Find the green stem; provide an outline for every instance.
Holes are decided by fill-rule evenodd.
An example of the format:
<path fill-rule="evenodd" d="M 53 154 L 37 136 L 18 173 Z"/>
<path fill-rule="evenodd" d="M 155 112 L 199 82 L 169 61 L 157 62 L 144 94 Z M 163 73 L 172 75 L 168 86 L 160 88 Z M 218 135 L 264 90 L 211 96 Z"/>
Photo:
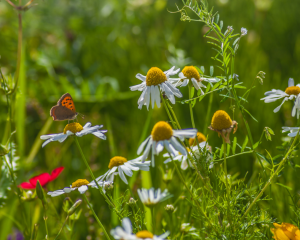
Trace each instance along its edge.
<path fill-rule="evenodd" d="M 174 128 L 176 128 L 175 124 L 174 126 L 174 121 L 169 111 L 169 109 L 167 105 L 166 100 L 165 100 L 163 95 L 161 93 L 161 98 L 163 102 L 165 108 L 168 116 L 170 120 L 173 127 Z"/>
<path fill-rule="evenodd" d="M 189 103 L 190 114 L 191 118 L 192 126 L 195 130 L 194 114 L 193 116 L 193 114 L 192 103 Z M 191 97 L 192 87 L 190 83 L 188 84 L 189 90 L 189 100 Z"/>
<path fill-rule="evenodd" d="M 203 134 L 206 135 L 207 133 L 208 127 L 206 126 L 209 126 L 209 120 L 211 116 L 210 117 L 211 110 L 213 103 L 212 105 L 213 98 L 213 94 L 210 94 L 209 99 L 208 109 L 207 109 L 205 122 L 204 127 Z"/>
<path fill-rule="evenodd" d="M 298 132 L 293 141 L 293 142 L 285 156 L 282 160 L 278 166 L 276 170 L 272 175 L 263 188 L 250 205 L 242 217 L 241 221 L 243 221 L 243 220 L 248 213 L 257 201 L 262 195 L 267 188 L 272 182 L 273 178 L 279 174 L 279 172 L 284 168 L 282 168 L 284 164 L 288 158 L 290 154 L 293 150 L 293 146 L 295 145 L 297 138 L 298 140 L 299 135 L 300 127 L 298 131 Z"/>
<path fill-rule="evenodd" d="M 46 238 L 44 239 L 48 239 L 49 237 L 48 229 L 47 224 L 47 219 L 46 208 L 43 203 L 44 213 L 44 218 L 45 224 L 46 234 Z"/>
<path fill-rule="evenodd" d="M 94 216 L 96 220 L 100 226 L 103 230 L 106 237 L 106 238 L 110 240 L 110 238 L 104 227 L 97 216 L 92 207 L 85 194 L 83 194 L 83 196 L 88 205 Z"/>
<path fill-rule="evenodd" d="M 152 225 L 152 232 L 154 236 L 155 233 L 155 220 L 154 209 L 154 205 L 151 210 L 152 216 L 152 223 L 153 227 Z"/>
<path fill-rule="evenodd" d="M 64 222 L 57 235 L 55 238 L 55 240 L 57 239 L 65 225 L 67 220 L 68 220 L 69 216 L 68 214 Z"/>
<path fill-rule="evenodd" d="M 177 129 L 181 129 L 181 127 L 175 113 L 173 109 L 169 104 L 167 101 L 167 103 L 168 107 L 172 114 L 174 118 L 177 125 Z"/>
<path fill-rule="evenodd" d="M 188 187 L 182 174 L 178 168 L 171 154 L 169 152 L 169 155 L 172 161 L 176 171 L 178 174 L 181 180 L 185 187 L 188 191 L 192 198 L 192 199 L 196 204 L 198 208 L 205 218 L 210 225 L 214 228 L 217 233 L 218 233 L 217 230 L 211 221 L 207 216 L 205 212 L 203 210 L 199 203 L 195 198 L 194 200 L 194 196 L 189 187 Z"/>
<path fill-rule="evenodd" d="M 75 141 L 77 145 L 83 160 L 85 164 L 89 171 L 92 178 L 96 184 L 101 194 L 106 200 L 109 205 L 114 209 L 118 216 L 122 219 L 124 217 L 120 213 L 116 208 L 115 204 L 111 201 L 109 199 L 105 194 L 102 189 L 99 185 L 95 178 L 93 173 L 85 157 L 81 148 L 77 137 L 75 137 Z"/>

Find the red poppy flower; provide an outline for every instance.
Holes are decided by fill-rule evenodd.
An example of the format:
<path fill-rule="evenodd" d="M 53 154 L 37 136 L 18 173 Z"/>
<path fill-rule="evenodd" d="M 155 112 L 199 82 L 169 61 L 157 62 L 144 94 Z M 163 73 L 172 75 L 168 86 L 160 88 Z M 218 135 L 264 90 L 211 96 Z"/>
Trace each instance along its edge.
<path fill-rule="evenodd" d="M 55 169 L 54 169 L 51 174 L 51 175 L 47 173 L 43 173 L 30 179 L 29 182 L 25 182 L 20 184 L 19 187 L 23 188 L 24 189 L 35 189 L 36 187 L 36 186 L 38 179 L 42 187 L 48 183 L 52 181 L 57 178 L 62 171 L 63 171 L 64 167 L 60 167 Z"/>

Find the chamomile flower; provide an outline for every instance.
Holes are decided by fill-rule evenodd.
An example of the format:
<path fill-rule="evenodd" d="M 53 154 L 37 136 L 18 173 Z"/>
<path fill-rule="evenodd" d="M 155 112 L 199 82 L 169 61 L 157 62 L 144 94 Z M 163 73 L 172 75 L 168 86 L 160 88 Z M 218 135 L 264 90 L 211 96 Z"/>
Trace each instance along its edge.
<path fill-rule="evenodd" d="M 126 218 L 122 219 L 122 227 L 119 226 L 114 229 L 112 229 L 110 233 L 114 238 L 114 239 L 127 240 L 164 240 L 169 234 L 169 232 L 165 232 L 165 233 L 159 236 L 154 235 L 150 232 L 146 230 L 144 230 L 140 231 L 135 234 L 132 233 L 132 226 L 131 222 L 129 218 Z"/>
<path fill-rule="evenodd" d="M 265 97 L 260 100 L 264 100 L 265 103 L 273 102 L 280 99 L 283 99 L 282 103 L 279 106 L 274 109 L 274 113 L 278 112 L 285 101 L 290 100 L 292 100 L 296 99 L 300 92 L 300 84 L 294 85 L 294 79 L 290 78 L 288 81 L 288 86 L 284 91 L 277 89 L 272 89 L 272 90 L 265 93 Z"/>
<path fill-rule="evenodd" d="M 196 136 L 198 130 L 196 129 L 173 130 L 171 126 L 167 122 L 161 121 L 156 123 L 152 130 L 151 134 L 139 147 L 137 152 L 138 156 L 144 150 L 141 160 L 144 162 L 148 156 L 151 148 L 152 150 L 152 158 L 151 156 L 152 166 L 156 165 L 155 164 L 154 159 L 154 155 L 158 155 L 164 148 L 171 154 L 174 156 L 176 155 L 176 150 L 183 154 L 183 155 L 187 155 L 187 151 L 176 138 L 177 137 L 182 141 L 186 138 L 190 138 Z"/>
<path fill-rule="evenodd" d="M 218 82 L 218 80 L 214 78 L 208 78 L 200 77 L 200 75 L 196 68 L 193 66 L 185 66 L 181 72 L 179 74 L 180 79 L 178 80 L 170 80 L 176 87 L 178 86 L 183 87 L 188 85 L 189 81 L 191 81 L 194 87 L 198 90 L 200 89 L 201 90 L 201 94 L 205 94 L 204 93 L 201 88 L 201 87 L 206 88 L 206 86 L 202 84 L 202 81 L 205 81 L 210 83 L 210 84 Z"/>
<path fill-rule="evenodd" d="M 119 156 L 114 156 L 116 157 L 111 158 L 108 166 L 109 170 L 103 175 L 97 178 L 96 180 L 98 181 L 102 181 L 106 179 L 110 181 L 113 181 L 115 175 L 119 175 L 122 180 L 124 181 L 124 183 L 128 184 L 128 182 L 125 176 L 126 175 L 130 177 L 133 175 L 133 171 L 143 170 L 144 171 L 149 171 L 150 161 L 142 162 L 141 161 L 141 157 L 131 160 L 127 160 L 126 158 Z"/>
<path fill-rule="evenodd" d="M 81 137 L 87 134 L 92 134 L 101 139 L 106 140 L 106 136 L 103 134 L 107 132 L 107 130 L 98 130 L 103 127 L 103 125 L 99 125 L 91 126 L 92 125 L 90 122 L 86 123 L 82 128 L 82 125 L 77 122 L 72 122 L 74 123 L 67 124 L 65 128 L 64 129 L 63 133 L 56 134 L 44 135 L 40 136 L 40 139 L 45 140 L 47 140 L 42 144 L 42 148 L 43 147 L 49 143 L 55 141 L 63 142 L 64 141 L 70 136 L 72 135 L 76 135 L 77 137 Z"/>
<path fill-rule="evenodd" d="M 289 132 L 291 132 L 287 134 L 289 135 L 287 136 L 291 137 L 295 137 L 297 134 L 299 130 L 299 127 L 282 127 L 283 131 L 282 129 L 282 133 Z"/>
<path fill-rule="evenodd" d="M 77 189 L 82 194 L 84 194 L 88 189 L 88 187 L 97 188 L 98 188 L 96 183 L 93 180 L 90 184 L 86 179 L 78 179 L 69 186 L 71 187 L 66 187 L 60 190 L 58 190 L 46 193 L 52 197 L 54 197 L 67 193 L 69 193 Z M 99 186 L 102 188 L 105 182 L 99 181 L 97 181 Z"/>
<path fill-rule="evenodd" d="M 230 143 L 229 137 L 232 130 L 233 129 L 234 130 L 233 133 L 235 133 L 237 129 L 238 125 L 239 124 L 235 121 L 232 121 L 230 117 L 226 112 L 222 110 L 219 110 L 215 112 L 212 119 L 211 124 L 209 127 L 209 129 L 217 132 L 219 136 L 221 135 L 225 141 L 226 143 Z"/>
<path fill-rule="evenodd" d="M 166 188 L 162 193 L 161 190 L 162 189 L 159 189 L 155 190 L 154 188 L 146 189 L 141 188 L 143 189 L 138 189 L 137 191 L 140 199 L 143 204 L 148 207 L 153 207 L 159 203 L 164 201 L 172 197 L 174 196 L 170 194 Z"/>
<path fill-rule="evenodd" d="M 181 69 L 174 70 L 175 66 L 172 67 L 172 68 L 164 72 L 160 69 L 156 67 L 151 67 L 146 76 L 138 73 L 135 77 L 142 81 L 142 83 L 134 86 L 130 87 L 131 91 L 143 91 L 138 101 L 138 108 L 141 109 L 143 105 L 146 105 L 149 110 L 150 101 L 153 109 L 155 101 L 158 108 L 160 106 L 161 102 L 160 95 L 163 91 L 171 103 L 175 104 L 175 96 L 180 98 L 182 95 L 180 91 L 175 87 L 172 84 L 169 77 L 178 73 Z"/>
<path fill-rule="evenodd" d="M 174 157 L 173 158 L 174 162 L 176 160 L 180 162 L 181 162 L 181 169 L 185 170 L 189 167 L 194 168 L 194 167 L 190 161 L 192 159 L 193 159 L 195 155 L 198 159 L 201 156 L 199 150 L 199 149 L 202 150 L 206 147 L 208 151 L 209 149 L 209 147 L 206 142 L 202 142 L 197 146 L 198 145 L 191 147 L 191 152 L 189 148 L 187 148 L 187 155 L 182 155 L 180 152 L 176 151 L 176 153 Z M 167 158 L 164 162 L 165 164 L 171 162 L 172 160 L 167 152 L 162 156 Z"/>

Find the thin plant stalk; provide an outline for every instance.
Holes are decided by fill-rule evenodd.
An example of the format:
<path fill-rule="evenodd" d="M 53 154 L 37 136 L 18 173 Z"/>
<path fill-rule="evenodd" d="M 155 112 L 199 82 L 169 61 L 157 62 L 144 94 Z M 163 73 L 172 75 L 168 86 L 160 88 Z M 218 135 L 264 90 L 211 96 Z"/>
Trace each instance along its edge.
<path fill-rule="evenodd" d="M 92 178 L 95 182 L 100 192 L 104 197 L 109 205 L 111 205 L 116 212 L 118 216 L 122 219 L 123 217 L 119 211 L 116 208 L 115 204 L 111 201 L 110 200 L 105 194 L 102 189 L 99 185 L 86 159 L 81 148 L 77 137 L 75 137 L 75 141 L 84 162 L 89 171 Z"/>
<path fill-rule="evenodd" d="M 193 111 L 192 103 L 189 103 L 190 114 L 191 118 L 192 126 L 194 129 L 196 128 L 195 125 Z M 191 83 L 188 84 L 189 90 L 189 99 L 191 99 L 192 88 Z"/>
<path fill-rule="evenodd" d="M 68 220 L 69 216 L 68 214 L 64 222 L 57 235 L 55 238 L 55 240 L 57 239 L 65 225 L 67 220 Z"/>
<path fill-rule="evenodd" d="M 176 128 L 175 124 L 174 126 L 174 121 L 171 115 L 165 99 L 164 98 L 163 94 L 161 92 L 161 98 L 163 103 L 168 116 L 170 120 L 173 127 L 174 128 Z"/>
<path fill-rule="evenodd" d="M 151 210 L 152 218 L 152 223 L 153 227 L 152 225 L 152 232 L 154 236 L 155 233 L 155 220 L 154 209 L 154 205 Z"/>
<path fill-rule="evenodd" d="M 89 208 L 92 212 L 96 220 L 100 226 L 103 230 L 106 237 L 106 238 L 110 240 L 110 238 L 104 227 L 94 211 L 92 207 L 85 194 L 83 194 L 83 196 L 89 207 Z"/>
<path fill-rule="evenodd" d="M 300 128 L 299 129 L 293 141 L 291 146 L 290 146 L 288 151 L 278 166 L 276 170 L 271 176 L 269 180 L 268 180 L 263 188 L 250 205 L 242 217 L 241 221 L 242 220 L 246 217 L 246 216 L 257 201 L 262 195 L 271 183 L 275 176 L 277 176 L 282 169 L 284 164 L 288 158 L 290 154 L 293 150 L 293 148 L 299 136 Z"/>
<path fill-rule="evenodd" d="M 203 210 L 199 203 L 195 198 L 194 200 L 194 196 L 189 187 L 188 187 L 182 174 L 175 162 L 171 154 L 169 152 L 169 155 L 172 161 L 176 171 L 178 174 L 180 178 L 186 189 L 187 189 L 193 200 L 196 204 L 198 208 L 208 222 L 216 231 L 218 234 L 217 230 L 211 221 Z"/>

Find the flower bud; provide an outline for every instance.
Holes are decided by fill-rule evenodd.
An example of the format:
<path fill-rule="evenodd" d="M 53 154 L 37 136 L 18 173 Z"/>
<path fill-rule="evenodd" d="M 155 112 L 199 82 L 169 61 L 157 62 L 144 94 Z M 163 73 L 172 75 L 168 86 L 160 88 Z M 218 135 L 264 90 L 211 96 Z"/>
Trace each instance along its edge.
<path fill-rule="evenodd" d="M 114 182 L 105 182 L 104 185 L 104 189 L 105 191 L 109 191 L 113 190 L 113 186 L 114 188 L 113 183 Z"/>
<path fill-rule="evenodd" d="M 132 207 L 134 207 L 136 204 L 137 200 L 135 200 L 135 199 L 131 197 L 128 202 L 127 204 Z"/>
<path fill-rule="evenodd" d="M 72 215 L 82 202 L 82 200 L 80 199 L 76 201 L 73 205 L 68 211 L 67 213 L 70 217 Z"/>
<path fill-rule="evenodd" d="M 9 153 L 9 151 L 5 146 L 0 144 L 0 156 L 3 156 Z"/>
<path fill-rule="evenodd" d="M 44 196 L 44 191 L 38 179 L 36 186 L 36 192 L 38 197 L 42 202 L 44 206 L 46 202 L 45 194 Z"/>
<path fill-rule="evenodd" d="M 169 204 L 171 205 L 166 205 L 165 208 L 166 211 L 172 213 L 173 213 L 175 209 L 173 205 Z"/>

